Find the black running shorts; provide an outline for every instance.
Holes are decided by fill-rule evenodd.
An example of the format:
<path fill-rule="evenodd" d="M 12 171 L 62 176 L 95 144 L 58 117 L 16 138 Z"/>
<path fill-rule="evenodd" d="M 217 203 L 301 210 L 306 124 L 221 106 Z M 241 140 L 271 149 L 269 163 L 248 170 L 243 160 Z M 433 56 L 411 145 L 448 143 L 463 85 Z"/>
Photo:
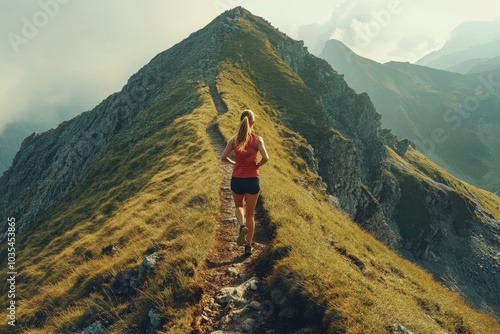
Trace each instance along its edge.
<path fill-rule="evenodd" d="M 251 194 L 255 194 L 259 193 L 260 189 L 260 180 L 258 177 L 246 178 L 238 178 L 232 177 L 231 180 L 231 190 L 238 195 Z"/>

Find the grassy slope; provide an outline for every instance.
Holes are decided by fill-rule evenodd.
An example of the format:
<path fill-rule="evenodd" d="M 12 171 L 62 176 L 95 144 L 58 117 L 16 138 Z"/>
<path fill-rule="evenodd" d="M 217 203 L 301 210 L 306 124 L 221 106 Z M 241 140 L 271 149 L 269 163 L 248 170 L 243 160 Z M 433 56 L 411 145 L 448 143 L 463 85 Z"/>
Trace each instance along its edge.
<path fill-rule="evenodd" d="M 411 169 L 417 170 L 436 181 L 447 185 L 455 189 L 461 195 L 477 199 L 478 203 L 482 206 L 497 219 L 500 220 L 500 198 L 492 193 L 467 183 L 454 177 L 444 169 L 440 167 L 426 157 L 421 153 L 410 147 L 405 155 L 405 159 L 402 159 L 394 153 L 390 156 L 397 159 Z"/>
<path fill-rule="evenodd" d="M 493 111 L 498 109 L 498 94 L 481 101 L 471 113 L 464 116 L 447 110 L 460 106 L 474 96 L 480 82 L 477 75 L 467 76 L 405 63 L 393 62 L 382 64 L 360 57 L 348 50 L 343 53 L 339 51 L 339 47 L 331 47 L 330 51 L 325 50 L 324 56 L 334 68 L 346 74 L 346 81 L 359 92 L 365 91 L 369 94 L 378 112 L 382 114 L 382 125 L 390 129 L 401 138 L 407 137 L 419 145 L 426 145 L 420 149 L 429 151 L 430 157 L 453 172 L 460 177 L 466 177 L 481 187 L 495 191 L 498 171 L 495 161 L 498 152 L 493 149 L 496 143 L 494 137 L 483 140 L 477 136 L 479 119 L 483 118 L 486 123 L 497 124 L 499 119 Z M 435 129 L 443 130 L 443 137 L 432 137 Z M 482 78 L 488 77 L 489 73 Z"/>
<path fill-rule="evenodd" d="M 272 96 L 273 90 L 267 90 L 266 85 L 256 88 L 253 82 L 266 81 L 262 76 L 258 81 L 255 76 L 268 75 L 254 70 L 254 66 L 265 67 L 277 62 L 285 72 L 281 74 L 281 79 L 275 78 L 273 84 L 278 85 L 280 90 L 291 93 L 304 88 L 292 71 L 273 52 L 267 43 L 267 53 L 252 56 L 252 51 L 266 43 L 261 34 L 245 22 L 240 22 L 248 34 L 240 60 L 232 59 L 223 65 L 219 75 L 218 88 L 229 107 L 230 112 L 223 116 L 220 123 L 223 134 L 229 138 L 240 109 L 246 107 L 254 109 L 258 116 L 255 131 L 265 138 L 272 160 L 262 170 L 263 199 L 268 221 L 275 233 L 275 238 L 266 255 L 272 266 L 269 282 L 271 286 L 284 294 L 285 302 L 278 308 L 280 319 L 290 323 L 321 323 L 323 328 L 333 333 L 386 333 L 385 326 L 398 322 L 418 333 L 472 332 L 477 333 L 500 331 L 499 324 L 491 318 L 468 307 L 459 296 L 449 291 L 436 282 L 423 270 L 400 258 L 348 219 L 345 215 L 329 205 L 322 194 L 313 188 L 305 189 L 297 181 L 300 172 L 291 165 L 306 167 L 299 157 L 289 153 L 291 143 L 297 147 L 306 144 L 298 134 L 292 143 L 283 139 L 284 128 L 279 119 L 280 111 Z M 226 51 L 238 46 L 239 41 L 233 40 L 226 45 Z M 315 176 L 305 169 L 301 174 L 306 174 L 312 182 Z M 289 109 L 295 108 L 284 99 L 284 106 Z M 309 108 L 306 102 L 295 107 Z M 231 58 L 232 53 L 228 51 L 227 56 Z M 284 95 L 294 101 L 293 96 Z M 334 247 L 328 240 L 334 240 Z"/>
<path fill-rule="evenodd" d="M 216 113 L 207 88 L 202 88 L 197 82 L 180 82 L 177 89 L 162 96 L 113 142 L 107 158 L 97 162 L 82 185 L 42 219 L 37 226 L 21 237 L 18 255 L 19 271 L 21 279 L 18 283 L 18 328 L 30 328 L 29 333 L 42 333 L 67 330 L 90 325 L 95 320 L 117 324 L 114 333 L 128 333 L 143 327 L 149 321 L 147 313 L 153 306 L 167 319 L 173 332 L 184 333 L 189 330 L 192 317 L 191 305 L 199 292 L 195 284 L 197 268 L 202 262 L 212 244 L 218 203 L 218 187 L 222 177 L 205 128 Z M 136 269 L 154 243 L 158 243 L 164 254 L 152 278 L 137 291 L 134 298 L 113 293 L 111 287 L 130 269 Z M 199 95 L 198 107 L 191 113 L 175 119 L 177 113 L 191 103 L 190 99 Z M 108 245 L 117 245 L 119 250 L 114 256 L 100 254 L 101 250 Z M 138 141 L 130 144 L 131 132 Z"/>

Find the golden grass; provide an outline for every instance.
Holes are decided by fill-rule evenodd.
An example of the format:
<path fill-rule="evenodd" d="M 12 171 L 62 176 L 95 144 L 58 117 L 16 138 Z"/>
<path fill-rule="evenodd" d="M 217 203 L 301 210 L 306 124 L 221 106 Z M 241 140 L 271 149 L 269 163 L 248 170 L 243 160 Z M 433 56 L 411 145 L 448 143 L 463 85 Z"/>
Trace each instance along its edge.
<path fill-rule="evenodd" d="M 129 179 L 127 175 L 142 172 L 133 170 L 133 159 L 123 150 L 123 162 L 116 165 L 116 173 L 124 173 L 123 181 L 109 188 L 97 174 L 96 182 L 87 184 L 85 189 L 78 190 L 51 212 L 50 220 L 40 222 L 27 236 L 18 255 L 22 279 L 17 286 L 20 293 L 17 317 L 20 328 L 27 328 L 23 332 L 30 333 L 71 330 L 90 324 L 88 318 L 105 319 L 116 324 L 114 333 L 126 333 L 145 326 L 149 309 L 154 308 L 168 321 L 169 327 L 184 332 L 189 331 L 192 318 L 192 306 L 198 292 L 195 284 L 197 271 L 212 244 L 219 203 L 218 190 L 222 175 L 205 128 L 217 113 L 206 88 L 198 85 L 199 105 L 192 113 L 174 120 L 138 145 L 143 153 L 133 152 L 131 157 L 153 161 L 138 179 Z M 115 296 L 109 287 L 115 277 L 139 266 L 148 249 L 156 242 L 166 251 L 153 275 L 145 285 L 139 287 L 133 300 L 128 296 Z M 116 245 L 119 252 L 112 256 L 101 254 L 101 250 L 108 245 Z M 122 202 L 113 198 L 128 191 Z M 48 240 L 47 245 L 36 241 L 31 238 L 42 238 Z M 119 175 L 109 174 L 108 178 L 120 180 Z M 85 212 L 87 207 L 97 208 L 96 212 Z M 152 142 L 163 149 L 151 148 Z M 160 110 L 167 118 L 169 110 Z"/>

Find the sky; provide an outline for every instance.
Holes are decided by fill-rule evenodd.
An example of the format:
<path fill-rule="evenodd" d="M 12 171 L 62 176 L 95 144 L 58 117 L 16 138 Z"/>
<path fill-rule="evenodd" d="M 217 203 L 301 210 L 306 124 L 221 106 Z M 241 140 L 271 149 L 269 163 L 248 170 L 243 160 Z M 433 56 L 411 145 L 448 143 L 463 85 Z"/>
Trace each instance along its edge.
<path fill-rule="evenodd" d="M 340 39 L 360 55 L 381 62 L 393 60 L 414 62 L 426 54 L 441 47 L 452 30 L 462 22 L 490 20 L 500 17 L 496 12 L 497 0 L 455 1 L 417 0 L 285 0 L 140 0 L 0 0 L 0 133 L 8 123 L 22 121 L 61 120 L 91 109 L 108 96 L 121 89 L 128 79 L 158 53 L 169 48 L 203 27 L 226 9 L 241 6 L 271 22 L 271 24 L 295 39 L 304 39 L 311 52 L 319 54 L 324 41 L 329 38 Z"/>

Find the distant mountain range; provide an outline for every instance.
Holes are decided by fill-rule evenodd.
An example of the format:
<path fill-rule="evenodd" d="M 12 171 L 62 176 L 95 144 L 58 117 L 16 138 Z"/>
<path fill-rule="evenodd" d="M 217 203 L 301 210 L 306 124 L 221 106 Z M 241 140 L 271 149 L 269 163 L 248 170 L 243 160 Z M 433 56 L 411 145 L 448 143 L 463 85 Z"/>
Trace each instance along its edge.
<path fill-rule="evenodd" d="M 377 110 L 382 116 L 382 125 L 392 130 L 398 137 L 408 138 L 415 143 L 417 148 L 424 152 L 432 159 L 458 177 L 485 189 L 495 192 L 500 192 L 500 105 L 500 70 L 466 75 L 400 62 L 391 62 L 383 64 L 358 56 L 339 41 L 332 40 L 326 43 L 322 55 L 338 72 L 343 74 L 347 82 L 358 92 L 368 92 Z"/>
<path fill-rule="evenodd" d="M 422 65 L 434 68 L 452 71 L 465 74 L 468 73 L 477 73 L 496 69 L 500 68 L 498 59 L 488 64 L 489 60 L 500 56 L 500 19 L 491 21 L 465 22 L 452 31 L 448 40 L 442 48 L 429 54 L 419 60 L 414 64 Z M 486 64 L 477 68 L 473 69 L 475 66 L 486 62 Z"/>
<path fill-rule="evenodd" d="M 232 241 L 218 239 L 219 229 L 239 230 L 232 220 L 221 220 L 222 211 L 234 211 L 221 205 L 222 189 L 228 190 L 216 150 L 234 135 L 242 109 L 251 108 L 258 115 L 253 131 L 264 138 L 271 160 L 260 169 L 262 190 L 259 202 L 258 231 L 266 236 L 255 264 L 236 278 L 243 282 L 252 276 L 263 277 L 262 283 L 250 285 L 249 291 L 261 291 L 263 298 L 244 307 L 256 317 L 241 320 L 234 331 L 248 333 L 472 333 L 500 332 L 500 274 L 498 265 L 500 246 L 500 197 L 456 179 L 412 147 L 408 140 L 400 140 L 389 130 L 381 128 L 381 118 L 367 93 L 356 93 L 326 61 L 310 54 L 302 41 L 295 41 L 240 6 L 220 15 L 205 27 L 154 58 L 130 78 L 121 91 L 109 96 L 94 108 L 45 132 L 32 134 L 25 139 L 10 168 L 0 178 L 0 216 L 15 222 L 16 269 L 20 268 L 16 289 L 16 331 L 35 333 L 200 333 L 198 324 L 216 312 L 225 315 L 213 323 L 227 333 L 228 312 L 241 302 L 241 290 L 230 289 L 226 299 L 210 292 L 211 279 L 201 280 L 208 268 L 221 271 L 222 277 L 235 274 L 225 270 L 244 266 L 247 258 L 237 257 L 220 267 L 207 259 L 217 243 L 223 251 L 234 245 Z M 471 82 L 461 81 L 462 76 L 404 64 L 389 64 L 383 72 L 372 62 L 352 56 L 344 60 L 360 67 L 357 74 L 371 85 L 389 87 L 384 97 L 393 104 L 405 102 L 405 110 L 390 110 L 407 129 L 418 128 L 423 134 L 431 127 L 431 138 L 449 136 L 448 145 L 465 135 L 472 141 L 478 133 L 459 132 L 469 121 L 450 114 L 452 125 L 464 122 L 455 132 L 436 133 L 433 114 L 423 114 L 429 123 L 420 122 L 418 104 L 447 98 L 451 93 L 437 92 L 431 85 L 448 85 L 460 99 Z M 6 223 L 0 226 L 0 262 L 6 264 L 12 252 L 6 240 L 9 230 Z M 481 117 L 469 116 L 493 136 L 497 131 L 491 115 L 481 108 Z M 476 171 L 488 148 L 483 144 L 467 166 Z M 479 143 L 462 141 L 453 146 L 457 154 Z M 450 150 L 445 141 L 435 145 L 436 152 Z M 2 283 L 0 293 L 7 297 L 10 286 Z M 481 106 L 498 102 L 492 97 L 481 101 Z M 3 320 L 0 331 L 7 333 L 11 328 Z M 339 55 L 350 55 L 336 44 Z M 211 301 L 208 308 L 202 307 L 202 301 Z M 219 287 L 228 290 L 224 279 Z"/>
<path fill-rule="evenodd" d="M 433 68 L 453 71 L 452 69 L 464 63 L 477 62 L 473 65 L 477 65 L 500 55 L 500 38 L 499 38 L 485 44 L 475 45 L 463 50 L 456 51 L 449 54 L 445 54 L 434 60 L 430 61 L 426 64 L 422 61 L 416 62 L 416 64 L 423 65 Z M 466 73 L 465 71 L 461 71 Z"/>

